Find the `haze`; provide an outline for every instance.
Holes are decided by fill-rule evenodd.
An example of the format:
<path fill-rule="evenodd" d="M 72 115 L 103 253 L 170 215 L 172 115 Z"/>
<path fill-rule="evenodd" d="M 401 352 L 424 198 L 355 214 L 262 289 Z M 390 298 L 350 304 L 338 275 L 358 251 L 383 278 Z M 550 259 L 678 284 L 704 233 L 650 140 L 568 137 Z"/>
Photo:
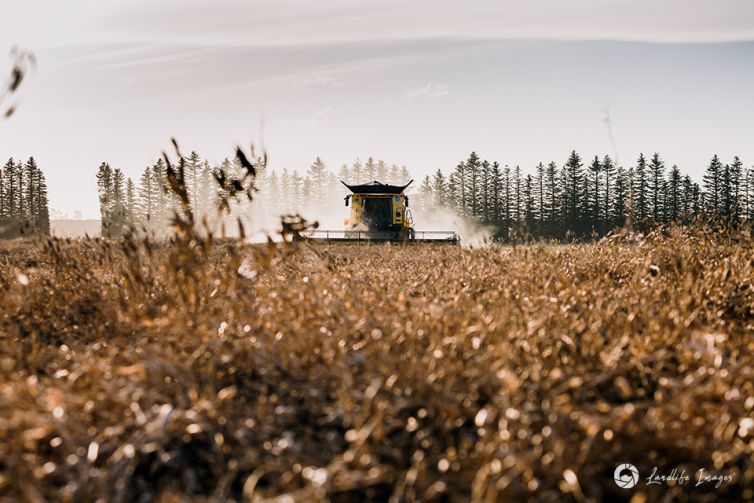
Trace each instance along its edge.
<path fill-rule="evenodd" d="M 440 168 L 447 172 L 473 149 L 485 158 L 530 170 L 539 161 L 563 162 L 572 148 L 586 156 L 612 154 L 628 167 L 640 152 L 660 152 L 669 165 L 676 164 L 699 180 L 709 158 L 717 152 L 725 161 L 739 154 L 748 167 L 754 163 L 754 2 L 746 1 L 544 1 L 536 2 L 360 1 L 191 2 L 174 0 L 159 2 L 11 2 L 4 0 L 0 49 L 18 45 L 37 54 L 40 66 L 26 86 L 17 115 L 0 124 L 0 157 L 36 157 L 48 177 L 51 207 L 68 214 L 78 210 L 90 218 L 99 216 L 94 173 L 102 160 L 122 169 L 134 179 L 176 137 L 183 146 L 215 162 L 230 154 L 236 144 L 262 143 L 270 153 L 272 168 L 304 171 L 317 155 L 333 169 L 356 158 L 371 156 L 408 167 L 417 179 Z M 10 61 L 0 59 L 4 75 Z"/>

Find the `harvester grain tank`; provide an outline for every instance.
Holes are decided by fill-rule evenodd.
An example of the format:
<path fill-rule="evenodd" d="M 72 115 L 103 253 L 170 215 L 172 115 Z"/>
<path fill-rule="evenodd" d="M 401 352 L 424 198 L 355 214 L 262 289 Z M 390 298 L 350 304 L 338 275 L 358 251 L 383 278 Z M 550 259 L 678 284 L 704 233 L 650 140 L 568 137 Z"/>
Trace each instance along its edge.
<path fill-rule="evenodd" d="M 311 230 L 305 235 L 312 240 L 370 242 L 442 243 L 459 244 L 459 236 L 453 231 L 418 231 L 414 229 L 412 216 L 409 207 L 409 198 L 404 191 L 412 182 L 402 185 L 391 185 L 375 181 L 366 184 L 350 185 L 340 181 L 352 192 L 345 199 L 345 205 L 350 207 L 350 216 L 345 222 L 345 230 Z"/>

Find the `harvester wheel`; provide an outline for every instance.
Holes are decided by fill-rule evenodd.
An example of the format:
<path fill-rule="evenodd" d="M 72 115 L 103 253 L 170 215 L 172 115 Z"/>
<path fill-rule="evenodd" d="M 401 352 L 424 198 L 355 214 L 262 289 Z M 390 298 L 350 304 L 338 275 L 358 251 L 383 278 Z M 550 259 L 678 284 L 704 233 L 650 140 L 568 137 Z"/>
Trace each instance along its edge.
<path fill-rule="evenodd" d="M 413 228 L 405 228 L 400 231 L 399 237 L 401 242 L 414 241 L 415 239 L 415 232 Z"/>

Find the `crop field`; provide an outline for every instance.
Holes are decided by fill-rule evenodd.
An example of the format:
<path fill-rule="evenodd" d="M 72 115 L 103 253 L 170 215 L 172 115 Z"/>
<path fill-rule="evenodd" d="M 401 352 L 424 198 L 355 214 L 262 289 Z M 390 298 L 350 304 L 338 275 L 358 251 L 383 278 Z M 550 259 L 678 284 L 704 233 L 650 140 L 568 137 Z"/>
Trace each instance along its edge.
<path fill-rule="evenodd" d="M 26 240 L 0 244 L 0 501 L 278 501 L 589 501 L 752 500 L 754 494 L 754 241 L 747 233 L 671 228 L 643 236 L 621 235 L 594 244 L 463 247 L 212 243 L 199 239 L 152 242 L 134 238 L 111 240 Z M 720 484 L 640 484 L 630 491 L 616 486 L 612 473 L 620 463 L 634 463 L 644 476 L 655 466 L 732 475 Z"/>

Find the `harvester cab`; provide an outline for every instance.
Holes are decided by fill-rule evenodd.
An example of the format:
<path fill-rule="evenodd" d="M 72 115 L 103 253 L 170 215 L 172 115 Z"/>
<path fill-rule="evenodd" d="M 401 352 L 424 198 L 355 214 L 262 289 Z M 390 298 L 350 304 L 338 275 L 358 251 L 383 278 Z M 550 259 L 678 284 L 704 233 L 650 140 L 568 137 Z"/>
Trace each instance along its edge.
<path fill-rule="evenodd" d="M 458 235 L 453 231 L 415 231 L 409 205 L 409 198 L 404 191 L 413 180 L 404 185 L 391 185 L 375 181 L 366 184 L 350 185 L 342 181 L 340 182 L 352 192 L 345 197 L 345 205 L 350 207 L 350 216 L 345 221 L 345 230 L 314 230 L 307 233 L 306 237 L 314 240 L 372 242 L 418 242 L 459 243 Z"/>
<path fill-rule="evenodd" d="M 375 181 L 369 184 L 355 185 L 349 185 L 342 182 L 352 193 L 346 196 L 345 201 L 347 207 L 351 201 L 350 217 L 346 222 L 347 228 L 352 230 L 367 231 L 375 233 L 392 233 L 402 240 L 414 238 L 411 215 L 409 209 L 409 198 L 405 194 L 405 190 L 413 181 L 403 186 L 388 185 Z"/>

